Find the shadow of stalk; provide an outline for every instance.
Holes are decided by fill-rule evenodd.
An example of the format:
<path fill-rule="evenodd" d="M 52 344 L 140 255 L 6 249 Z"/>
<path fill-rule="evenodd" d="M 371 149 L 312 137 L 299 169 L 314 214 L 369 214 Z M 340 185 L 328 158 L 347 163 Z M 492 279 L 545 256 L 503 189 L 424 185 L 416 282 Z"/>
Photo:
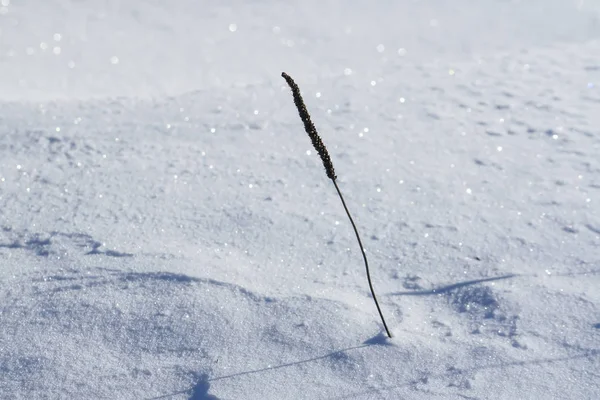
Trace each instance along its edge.
<path fill-rule="evenodd" d="M 520 276 L 519 274 L 509 274 L 495 277 L 479 279 L 461 282 L 432 289 L 426 290 L 409 291 L 388 293 L 386 296 L 422 296 L 440 294 L 449 292 L 455 289 L 484 282 L 494 281 L 507 279 Z"/>
<path fill-rule="evenodd" d="M 297 361 L 259 369 L 241 372 L 209 379 L 210 382 L 214 381 L 227 379 L 246 375 L 253 374 L 275 370 L 283 368 L 295 366 L 337 356 L 347 351 L 364 348 L 370 346 L 377 344 L 375 343 L 367 343 L 368 341 L 361 345 L 347 348 L 332 352 L 325 355 L 320 356 L 309 359 Z"/>
<path fill-rule="evenodd" d="M 288 363 L 252 370 L 240 372 L 208 379 L 206 374 L 201 375 L 197 384 L 192 387 L 176 392 L 167 394 L 160 396 L 147 399 L 152 400 L 165 399 L 179 395 L 186 394 L 190 396 L 188 400 L 219 400 L 213 395 L 207 394 L 210 387 L 210 382 L 224 380 L 247 375 L 269 372 L 270 371 L 296 366 L 329 358 L 334 358 L 348 351 L 379 345 L 387 345 L 387 336 L 382 332 L 375 336 L 365 341 L 363 344 L 338 350 L 324 355 Z"/>

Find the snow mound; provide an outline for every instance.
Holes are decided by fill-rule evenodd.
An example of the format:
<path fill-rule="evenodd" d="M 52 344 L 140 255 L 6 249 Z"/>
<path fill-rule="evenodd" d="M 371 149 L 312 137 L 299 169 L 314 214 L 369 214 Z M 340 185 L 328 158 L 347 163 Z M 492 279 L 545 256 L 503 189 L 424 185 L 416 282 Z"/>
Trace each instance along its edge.
<path fill-rule="evenodd" d="M 600 269 L 599 265 L 600 105 L 600 10 L 595 2 L 551 0 L 511 1 L 382 1 L 374 3 L 328 0 L 295 2 L 251 1 L 123 1 L 0 1 L 0 397 L 10 399 L 313 399 L 600 398 Z M 294 77 L 335 164 L 339 185 L 361 232 L 381 306 L 394 338 L 385 338 L 366 282 L 362 261 L 346 216 L 299 121 L 281 71 Z"/>

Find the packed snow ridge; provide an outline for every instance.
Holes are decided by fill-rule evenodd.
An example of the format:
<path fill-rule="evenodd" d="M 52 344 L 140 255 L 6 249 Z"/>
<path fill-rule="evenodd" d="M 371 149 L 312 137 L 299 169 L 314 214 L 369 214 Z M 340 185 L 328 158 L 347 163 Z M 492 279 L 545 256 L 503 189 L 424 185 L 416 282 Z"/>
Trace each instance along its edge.
<path fill-rule="evenodd" d="M 195 2 L 46 0 L 0 1 L 0 365 L 0 399 L 266 399 L 600 399 L 600 271 L 600 5 L 587 1 L 375 1 L 266 1 Z M 338 183 L 360 231 L 376 291 L 393 338 L 387 339 L 371 297 L 352 227 L 300 121 L 281 70 L 294 76 L 334 164 Z"/>

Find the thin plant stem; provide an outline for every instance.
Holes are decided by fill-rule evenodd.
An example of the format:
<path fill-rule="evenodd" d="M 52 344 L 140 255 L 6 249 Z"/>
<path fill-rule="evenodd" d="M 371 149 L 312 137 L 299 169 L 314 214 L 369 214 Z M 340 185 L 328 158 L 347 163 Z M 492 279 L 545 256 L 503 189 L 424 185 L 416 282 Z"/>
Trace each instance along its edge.
<path fill-rule="evenodd" d="M 294 101 L 300 117 L 303 122 L 306 132 L 310 138 L 323 163 L 326 174 L 333 182 L 348 217 L 354 230 L 364 260 L 369 287 L 375 303 L 376 307 L 385 329 L 388 337 L 392 337 L 384 318 L 374 291 L 370 275 L 368 261 L 357 228 L 346 205 L 345 201 L 336 181 L 337 177 L 329 154 L 311 119 L 308 111 L 301 95 L 299 87 L 287 73 L 283 72 L 282 77 L 286 80 L 292 91 Z"/>
<path fill-rule="evenodd" d="M 334 185 L 341 200 L 343 206 L 350 221 L 356 236 L 364 261 L 369 287 L 376 306 L 378 312 L 381 319 L 386 332 L 389 338 L 393 337 L 386 323 L 380 307 L 376 296 L 374 290 L 371 279 L 367 257 L 363 247 L 361 239 L 356 226 L 350 213 L 348 209 L 342 194 L 339 188 L 335 179 L 332 179 Z"/>

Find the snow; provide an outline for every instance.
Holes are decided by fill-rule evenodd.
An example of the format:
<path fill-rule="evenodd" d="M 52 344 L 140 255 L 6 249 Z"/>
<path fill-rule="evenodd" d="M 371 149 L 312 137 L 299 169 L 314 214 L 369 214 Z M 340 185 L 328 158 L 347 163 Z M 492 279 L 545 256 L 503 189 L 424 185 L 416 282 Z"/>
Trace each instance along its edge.
<path fill-rule="evenodd" d="M 0 361 L 0 397 L 8 399 L 429 399 L 600 398 L 600 128 L 600 4 L 590 1 L 357 1 L 152 1 L 1 0 L 0 5 Z M 335 166 L 339 185 L 362 236 L 382 311 L 395 337 L 387 339 L 371 298 L 354 234 L 334 188 L 303 129 L 281 71 L 295 78 Z"/>

